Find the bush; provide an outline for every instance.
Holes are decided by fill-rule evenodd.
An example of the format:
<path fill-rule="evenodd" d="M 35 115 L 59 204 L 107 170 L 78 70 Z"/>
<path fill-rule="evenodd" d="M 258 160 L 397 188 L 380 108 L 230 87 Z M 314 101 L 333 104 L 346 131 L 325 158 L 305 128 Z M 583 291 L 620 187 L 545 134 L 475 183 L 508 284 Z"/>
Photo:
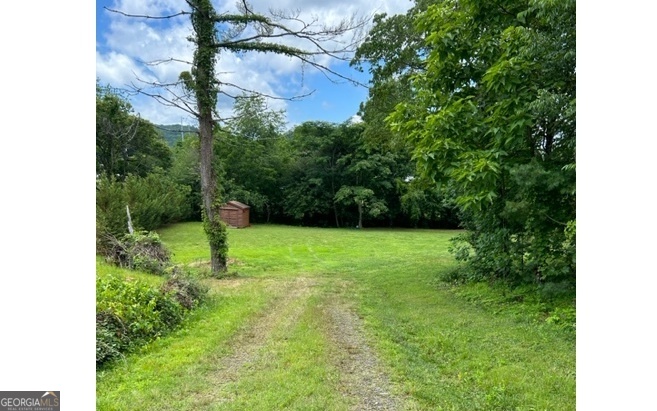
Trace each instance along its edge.
<path fill-rule="evenodd" d="M 196 306 L 206 297 L 207 289 L 191 278 L 186 277 L 180 272 L 173 276 L 158 289 L 138 280 L 127 281 L 122 278 L 111 275 L 96 279 L 96 364 L 99 366 L 155 339 L 178 326 L 187 311 Z"/>
<path fill-rule="evenodd" d="M 175 271 L 173 275 L 162 285 L 161 290 L 164 293 L 171 294 L 181 305 L 187 309 L 192 309 L 199 304 L 198 303 L 204 299 L 208 292 L 208 288 L 192 278 L 184 275 L 177 271 Z"/>
<path fill-rule="evenodd" d="M 123 350 L 128 346 L 129 340 L 127 330 L 122 320 L 111 311 L 106 310 L 97 313 L 96 318 L 96 361 L 97 365 L 114 359 L 120 357 Z"/>
<path fill-rule="evenodd" d="M 135 232 L 137 233 L 124 235 L 120 240 L 107 233 L 103 242 L 103 246 L 100 250 L 107 261 L 118 266 L 130 269 L 136 269 L 159 275 L 163 274 L 170 264 L 170 253 L 163 244 L 157 234 L 153 232 Z"/>
<path fill-rule="evenodd" d="M 191 213 L 191 206 L 188 202 L 188 198 L 191 188 L 174 182 L 171 178 L 161 172 L 155 172 L 144 177 L 129 175 L 122 181 L 104 176 L 97 179 L 96 191 L 97 245 L 102 249 L 105 237 L 109 235 L 120 239 L 127 231 L 127 220 L 126 205 L 129 206 L 133 225 L 138 230 L 153 230 L 165 224 L 179 221 L 188 218 Z"/>

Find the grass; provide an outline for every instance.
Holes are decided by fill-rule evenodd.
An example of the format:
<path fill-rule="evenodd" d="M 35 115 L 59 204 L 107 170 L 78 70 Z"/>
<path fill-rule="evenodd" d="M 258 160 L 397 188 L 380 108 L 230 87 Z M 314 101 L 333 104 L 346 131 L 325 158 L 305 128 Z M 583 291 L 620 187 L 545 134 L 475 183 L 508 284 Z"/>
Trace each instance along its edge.
<path fill-rule="evenodd" d="M 145 272 L 121 268 L 105 263 L 101 257 L 97 257 L 96 262 L 96 276 L 101 277 L 112 275 L 129 280 L 137 280 L 156 287 L 159 286 L 165 282 L 165 278 L 160 276 L 153 275 Z"/>
<path fill-rule="evenodd" d="M 194 409 L 192 400 L 198 394 L 210 388 L 206 382 L 198 377 L 210 372 L 216 359 L 226 354 L 228 341 L 245 323 L 266 306 L 271 297 L 260 282 L 246 285 L 233 292 L 224 292 L 215 288 L 213 297 L 209 303 L 196 310 L 176 332 L 158 340 L 140 352 L 130 355 L 124 362 L 120 362 L 110 369 L 97 373 L 97 410 L 163 409 L 174 410 Z"/>
<path fill-rule="evenodd" d="M 339 394 L 340 371 L 334 363 L 331 344 L 323 336 L 320 306 L 338 292 L 353 305 L 363 322 L 367 336 L 393 381 L 395 394 L 406 398 L 406 409 L 437 410 L 575 410 L 575 334 L 537 315 L 536 304 L 512 302 L 499 296 L 505 292 L 480 285 L 448 286 L 436 280 L 455 266 L 446 246 L 456 232 L 436 230 L 332 229 L 256 225 L 249 228 L 229 231 L 232 280 L 211 280 L 214 298 L 185 322 L 185 327 L 97 375 L 97 410 L 162 409 L 216 409 L 227 410 L 310 409 L 337 410 L 350 409 L 351 400 Z M 254 350 L 253 357 L 231 381 L 216 382 L 222 372 L 218 364 L 235 353 L 235 338 L 273 310 L 282 310 L 266 340 Z M 172 250 L 174 262 L 187 264 L 210 259 L 200 223 L 183 223 L 159 230 L 162 241 Z M 291 301 L 283 311 L 280 300 L 290 293 L 290 285 L 302 277 L 318 283 L 305 298 Z"/>
<path fill-rule="evenodd" d="M 227 398 L 233 397 L 232 401 L 216 406 L 217 409 L 234 410 L 271 410 L 275 409 L 302 410 L 347 410 L 347 404 L 337 391 L 338 371 L 331 365 L 330 348 L 322 335 L 320 317 L 317 313 L 317 307 L 320 299 L 315 297 L 310 299 L 294 322 L 284 322 L 274 330 L 271 340 L 262 347 L 262 353 L 252 365 L 242 372 L 238 380 L 221 387 L 218 391 L 218 395 Z"/>

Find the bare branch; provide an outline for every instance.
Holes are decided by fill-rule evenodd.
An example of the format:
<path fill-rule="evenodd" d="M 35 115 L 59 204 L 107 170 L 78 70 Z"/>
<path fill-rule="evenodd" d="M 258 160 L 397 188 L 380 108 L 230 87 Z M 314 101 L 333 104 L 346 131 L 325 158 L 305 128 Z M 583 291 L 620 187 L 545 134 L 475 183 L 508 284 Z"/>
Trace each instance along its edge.
<path fill-rule="evenodd" d="M 369 18 L 353 16 L 331 26 L 321 24 L 316 16 L 306 20 L 300 18 L 300 10 L 287 11 L 278 9 L 270 9 L 268 16 L 256 13 L 246 0 L 238 0 L 238 14 L 230 13 L 207 15 L 215 24 L 230 26 L 215 39 L 213 47 L 217 49 L 236 53 L 251 52 L 280 54 L 299 60 L 303 66 L 309 66 L 319 71 L 326 79 L 336 84 L 346 82 L 365 88 L 368 86 L 346 75 L 341 74 L 327 64 L 323 64 L 316 59 L 322 55 L 338 61 L 349 61 L 362 40 Z M 131 85 L 131 93 L 149 96 L 165 106 L 178 108 L 198 119 L 199 114 L 193 93 L 185 90 L 181 81 L 167 84 L 142 80 L 136 76 L 141 86 Z M 243 87 L 233 83 L 221 81 L 219 72 L 213 80 L 218 93 L 231 99 L 239 98 L 238 93 L 233 93 L 229 90 L 266 97 L 268 99 L 290 101 L 300 100 L 313 94 L 316 90 L 291 96 L 278 96 Z M 158 20 L 169 19 L 199 12 L 193 2 L 186 1 L 192 11 L 186 11 L 164 16 L 155 16 L 131 14 L 104 7 L 108 11 L 128 17 Z M 171 58 L 141 63 L 147 66 L 154 66 L 170 63 L 182 63 L 193 67 L 193 62 L 171 57 Z M 309 47 L 295 46 L 286 44 L 288 40 L 304 43 Z M 352 36 L 347 39 L 339 38 L 349 34 Z M 248 28 L 251 33 L 243 35 Z M 217 121 L 223 120 L 217 115 Z"/>
<path fill-rule="evenodd" d="M 293 101 L 297 101 L 307 97 L 313 94 L 317 90 L 313 90 L 305 94 L 297 95 L 290 97 L 283 97 L 271 95 L 266 93 L 249 89 L 244 88 L 232 83 L 220 82 L 220 84 L 226 86 L 234 88 L 247 94 L 252 97 L 261 96 L 272 100 Z M 219 93 L 228 97 L 235 100 L 239 98 L 243 98 L 243 95 L 234 95 L 227 92 L 220 88 Z"/>
<path fill-rule="evenodd" d="M 218 16 L 214 21 L 221 22 L 231 22 L 236 21 L 246 23 L 255 23 L 267 29 L 256 30 L 256 34 L 249 37 L 235 39 L 230 41 L 223 41 L 216 44 L 216 48 L 231 47 L 238 44 L 251 43 L 258 43 L 264 40 L 292 38 L 309 42 L 316 50 L 303 50 L 304 54 L 328 55 L 344 61 L 348 58 L 338 56 L 339 53 L 354 53 L 359 43 L 368 20 L 363 18 L 357 20 L 353 18 L 341 22 L 335 26 L 322 26 L 316 30 L 312 29 L 317 24 L 317 19 L 313 19 L 309 24 L 293 15 L 286 15 L 278 10 L 278 18 L 282 21 L 288 21 L 300 23 L 302 27 L 295 31 L 286 25 L 261 15 L 226 15 Z M 337 38 L 349 32 L 355 33 L 352 40 L 346 43 L 337 42 Z M 328 41 L 332 41 L 343 46 L 330 49 L 321 44 Z"/>
<path fill-rule="evenodd" d="M 181 96 L 173 88 L 182 86 L 180 82 L 164 84 L 165 83 L 151 82 L 143 80 L 136 76 L 137 81 L 145 85 L 150 89 L 163 90 L 171 96 L 169 97 L 160 92 L 153 93 L 148 91 L 145 87 L 139 87 L 133 83 L 130 86 L 130 92 L 136 94 L 140 94 L 154 99 L 164 106 L 175 107 L 197 118 L 199 113 L 193 107 L 195 104 L 191 95 L 187 93 Z"/>
<path fill-rule="evenodd" d="M 168 63 L 175 62 L 186 64 L 191 66 L 192 62 L 184 60 L 173 58 L 169 58 L 167 59 L 155 60 L 148 62 L 141 61 L 142 64 L 149 66 L 155 66 Z"/>
<path fill-rule="evenodd" d="M 163 16 L 138 15 L 125 13 L 119 10 L 116 10 L 105 7 L 102 7 L 106 10 L 110 12 L 122 15 L 126 17 L 136 18 L 140 18 L 158 20 L 170 19 L 181 16 L 185 15 L 189 15 L 192 13 L 185 11 L 181 11 L 175 14 Z"/>

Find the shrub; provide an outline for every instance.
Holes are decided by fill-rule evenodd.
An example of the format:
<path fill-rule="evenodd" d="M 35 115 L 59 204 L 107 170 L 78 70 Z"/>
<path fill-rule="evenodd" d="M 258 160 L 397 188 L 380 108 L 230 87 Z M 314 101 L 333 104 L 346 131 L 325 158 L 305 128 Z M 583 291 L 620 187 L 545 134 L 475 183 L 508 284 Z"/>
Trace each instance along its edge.
<path fill-rule="evenodd" d="M 130 351 L 147 343 L 172 330 L 182 322 L 186 312 L 197 306 L 205 299 L 208 289 L 193 278 L 177 271 L 160 288 L 152 286 L 138 280 L 126 280 L 117 276 L 109 275 L 96 279 L 96 362 L 98 366 L 115 359 Z"/>
<path fill-rule="evenodd" d="M 191 188 L 187 186 L 178 184 L 162 172 L 154 172 L 144 177 L 129 175 L 122 181 L 104 176 L 98 178 L 96 184 L 97 252 L 101 253 L 104 246 L 107 234 L 120 239 L 127 231 L 127 220 L 126 205 L 129 206 L 133 225 L 138 230 L 153 230 L 164 224 L 178 221 L 190 217 L 192 207 L 188 202 L 188 198 Z"/>
<path fill-rule="evenodd" d="M 209 289 L 196 280 L 188 276 L 182 274 L 176 270 L 172 276 L 162 285 L 161 290 L 164 293 L 170 293 L 181 305 L 187 309 L 192 309 L 200 303 L 204 299 Z"/>
<path fill-rule="evenodd" d="M 112 360 L 121 356 L 121 352 L 128 346 L 129 340 L 127 330 L 124 323 L 119 317 L 109 310 L 97 312 L 96 317 L 96 361 L 97 365 Z"/>
<path fill-rule="evenodd" d="M 170 264 L 170 253 L 163 244 L 157 234 L 153 232 L 135 232 L 137 233 L 124 235 L 121 240 L 118 239 L 109 234 L 105 236 L 104 245 L 102 249 L 103 253 L 108 262 L 125 268 L 141 270 L 155 274 L 163 274 Z"/>

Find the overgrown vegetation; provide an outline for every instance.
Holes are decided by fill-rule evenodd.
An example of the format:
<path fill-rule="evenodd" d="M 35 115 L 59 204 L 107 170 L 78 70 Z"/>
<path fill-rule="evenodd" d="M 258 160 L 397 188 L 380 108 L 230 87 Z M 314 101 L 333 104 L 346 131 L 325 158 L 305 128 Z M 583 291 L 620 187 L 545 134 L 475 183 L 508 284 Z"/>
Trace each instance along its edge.
<path fill-rule="evenodd" d="M 99 367 L 136 349 L 176 328 L 182 321 L 186 313 L 202 301 L 207 291 L 196 281 L 179 273 L 167 279 L 159 289 L 138 279 L 128 280 L 122 276 L 110 275 L 98 275 L 96 282 L 96 365 Z"/>
<path fill-rule="evenodd" d="M 97 129 L 96 134 L 96 229 L 97 249 L 102 250 L 110 245 L 105 242 L 111 237 L 120 238 L 128 231 L 126 206 L 130 211 L 133 225 L 136 230 L 151 231 L 165 224 L 192 218 L 192 206 L 189 201 L 192 188 L 188 185 L 188 181 L 171 172 L 173 153 L 155 130 L 153 125 L 133 114 L 131 106 L 121 94 L 108 86 L 103 88 L 97 83 L 96 88 Z"/>
<path fill-rule="evenodd" d="M 211 246 L 211 259 L 213 262 L 213 269 L 215 262 L 222 269 L 218 270 L 212 269 L 212 275 L 216 276 L 220 276 L 225 274 L 227 267 L 228 243 L 227 226 L 220 218 L 219 214 L 214 214 L 212 219 L 204 212 L 203 219 L 203 228 L 207 238 Z"/>
<path fill-rule="evenodd" d="M 128 231 L 126 206 L 128 205 L 132 219 L 133 227 L 137 230 L 151 231 L 165 224 L 180 221 L 189 218 L 190 205 L 186 201 L 191 188 L 174 183 L 165 173 L 157 172 L 144 177 L 129 175 L 122 181 L 112 177 L 100 176 L 96 182 L 96 208 L 97 236 L 108 234 L 115 236 L 119 236 Z"/>
<path fill-rule="evenodd" d="M 186 312 L 193 309 L 204 300 L 208 290 L 198 280 L 171 264 L 171 254 L 155 232 L 137 232 L 133 234 L 125 234 L 119 239 L 107 233 L 100 243 L 99 256 L 108 264 L 119 267 L 127 271 L 154 274 L 166 278 L 159 287 L 142 280 L 115 274 L 96 273 L 96 365 L 99 367 L 161 336 L 177 327 L 185 316 Z"/>
<path fill-rule="evenodd" d="M 133 112 L 132 107 L 125 96 L 118 90 L 114 89 L 109 85 L 102 87 L 97 81 L 96 88 L 96 175 L 117 178 L 122 181 L 128 174 L 144 177 L 157 168 L 168 169 L 171 164 L 171 152 L 166 143 L 158 133 L 154 125 Z"/>
<path fill-rule="evenodd" d="M 166 269 L 170 266 L 170 253 L 161 242 L 159 236 L 154 232 L 137 232 L 133 234 L 125 234 L 119 239 L 109 234 L 105 236 L 101 249 L 96 251 L 101 255 L 110 263 L 125 268 L 144 271 L 154 274 L 164 274 Z"/>

